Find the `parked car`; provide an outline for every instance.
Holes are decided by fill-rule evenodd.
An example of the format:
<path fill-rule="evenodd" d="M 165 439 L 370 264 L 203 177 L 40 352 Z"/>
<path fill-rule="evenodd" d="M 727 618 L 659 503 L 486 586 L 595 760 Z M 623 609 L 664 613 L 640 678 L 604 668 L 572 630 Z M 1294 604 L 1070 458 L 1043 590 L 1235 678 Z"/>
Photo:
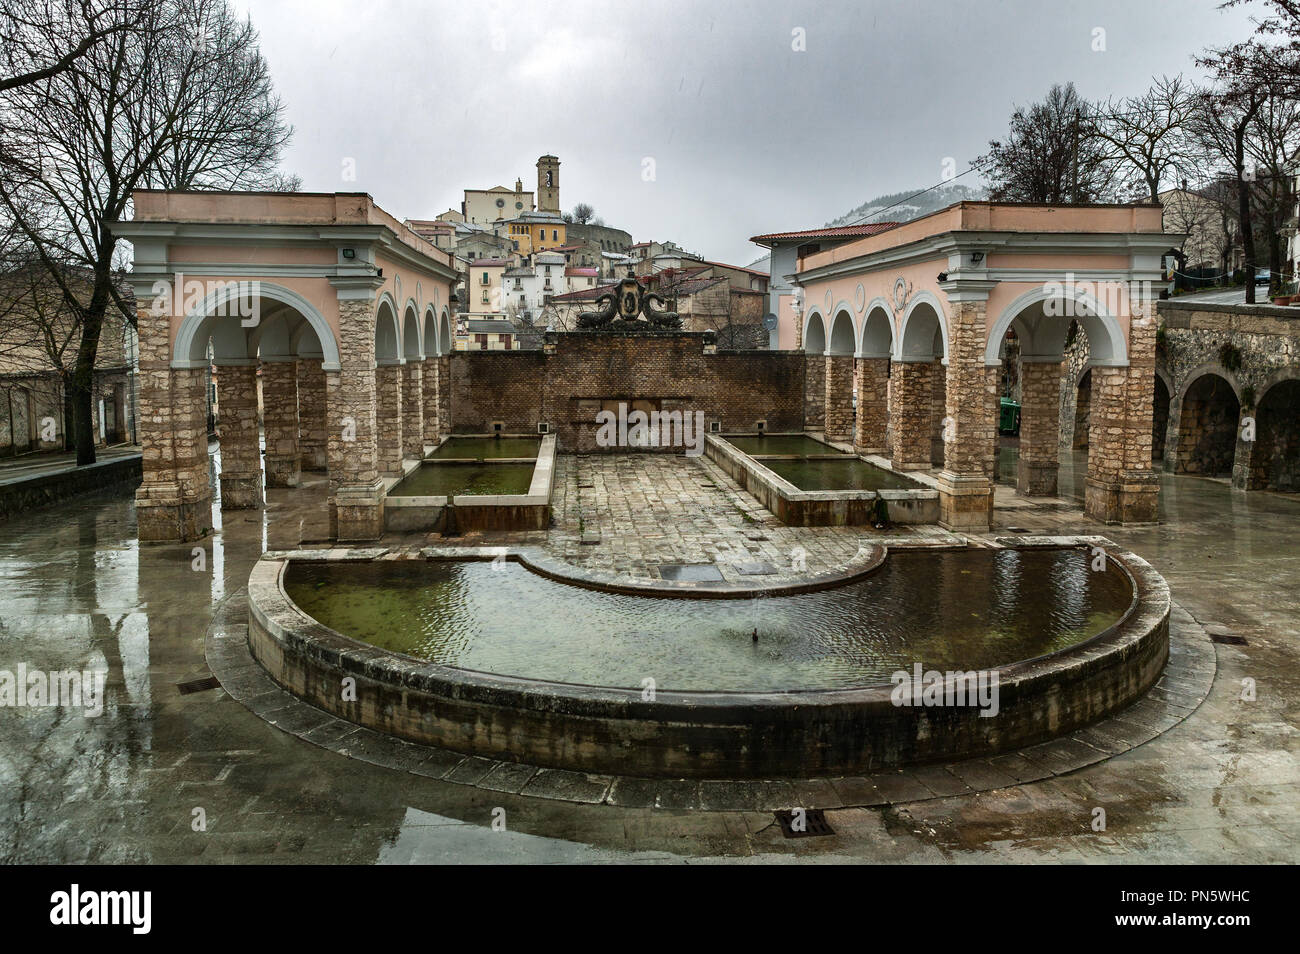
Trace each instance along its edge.
<path fill-rule="evenodd" d="M 1268 269 L 1261 269 L 1256 272 L 1255 281 L 1255 285 L 1269 285 L 1271 282 L 1271 271 Z"/>

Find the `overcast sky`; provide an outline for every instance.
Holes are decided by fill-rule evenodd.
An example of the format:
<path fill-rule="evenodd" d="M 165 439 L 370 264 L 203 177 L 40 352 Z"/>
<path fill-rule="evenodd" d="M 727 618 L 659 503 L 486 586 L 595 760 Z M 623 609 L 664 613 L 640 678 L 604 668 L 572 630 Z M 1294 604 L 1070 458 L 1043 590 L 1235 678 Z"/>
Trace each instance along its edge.
<path fill-rule="evenodd" d="M 607 224 L 630 231 L 636 241 L 670 239 L 709 258 L 746 264 L 762 253 L 747 237 L 769 231 L 816 227 L 880 194 L 929 186 L 941 179 L 944 159 L 951 156 L 959 173 L 1004 130 L 1013 106 L 1040 99 L 1053 82 L 1073 81 L 1087 99 L 1137 93 L 1158 73 L 1196 75 L 1191 56 L 1203 47 L 1243 39 L 1251 32 L 1248 10 L 1219 11 L 1217 0 L 901 0 L 708 2 L 484 0 L 234 0 L 251 14 L 296 135 L 283 164 L 312 191 L 365 191 L 400 218 L 430 218 L 460 203 L 462 189 L 536 182 L 536 157 L 550 152 L 561 158 L 561 206 L 590 202 Z M 342 180 L 345 158 L 355 160 L 356 181 Z M 804 30 L 806 51 L 793 50 L 795 29 Z M 1093 52 L 1096 29 L 1104 30 L 1104 52 Z M 646 157 L 654 160 L 654 180 L 643 178 Z"/>

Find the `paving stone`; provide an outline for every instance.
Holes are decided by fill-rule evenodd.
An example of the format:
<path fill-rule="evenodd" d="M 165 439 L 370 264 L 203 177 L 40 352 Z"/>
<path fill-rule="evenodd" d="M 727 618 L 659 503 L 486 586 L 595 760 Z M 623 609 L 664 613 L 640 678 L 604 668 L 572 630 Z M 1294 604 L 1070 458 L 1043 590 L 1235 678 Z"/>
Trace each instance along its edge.
<path fill-rule="evenodd" d="M 538 771 L 537 767 L 518 763 L 501 762 L 496 765 L 476 783 L 481 788 L 513 794 L 517 794 Z"/>
<path fill-rule="evenodd" d="M 585 803 L 597 803 L 603 800 L 613 781 L 611 776 L 594 775 L 557 769 L 540 769 L 522 790 L 523 794 L 546 798 Z"/>

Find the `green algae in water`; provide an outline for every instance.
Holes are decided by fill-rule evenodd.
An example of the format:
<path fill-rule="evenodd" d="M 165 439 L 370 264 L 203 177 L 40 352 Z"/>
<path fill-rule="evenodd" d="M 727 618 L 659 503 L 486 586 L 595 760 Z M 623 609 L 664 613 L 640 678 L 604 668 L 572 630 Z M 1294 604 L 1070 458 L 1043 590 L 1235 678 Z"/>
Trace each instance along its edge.
<path fill-rule="evenodd" d="M 540 439 L 528 437 L 453 437 L 449 438 L 425 459 L 459 459 L 482 460 L 506 458 L 526 458 L 535 459 L 539 454 Z"/>
<path fill-rule="evenodd" d="M 1128 578 L 1115 566 L 1092 572 L 1087 550 L 979 550 L 892 554 L 876 574 L 848 585 L 812 593 L 744 600 L 684 599 L 598 592 L 545 579 L 512 562 L 495 568 L 488 562 L 414 561 L 292 563 L 286 576 L 288 594 L 305 612 L 336 631 L 376 646 L 447 665 L 522 678 L 639 689 L 648 676 L 662 689 L 766 691 L 845 688 L 886 683 L 892 673 L 921 663 L 925 669 L 963 670 L 991 668 L 1061 650 L 1102 632 L 1121 618 L 1133 598 Z"/>
<path fill-rule="evenodd" d="M 723 438 L 744 453 L 752 456 L 763 455 L 792 455 L 803 456 L 823 454 L 843 454 L 838 449 L 808 436 L 799 434 L 772 434 L 774 435 L 725 437 Z"/>
<path fill-rule="evenodd" d="M 389 497 L 487 495 L 526 495 L 530 489 L 534 464 L 493 463 L 477 464 L 445 463 L 437 464 L 425 462 L 395 485 L 389 493 Z"/>
<path fill-rule="evenodd" d="M 920 485 L 909 479 L 856 458 L 845 457 L 841 460 L 798 459 L 794 460 L 766 459 L 761 461 L 762 465 L 773 471 L 801 490 L 809 491 L 832 490 L 861 490 L 868 491 L 920 489 Z"/>

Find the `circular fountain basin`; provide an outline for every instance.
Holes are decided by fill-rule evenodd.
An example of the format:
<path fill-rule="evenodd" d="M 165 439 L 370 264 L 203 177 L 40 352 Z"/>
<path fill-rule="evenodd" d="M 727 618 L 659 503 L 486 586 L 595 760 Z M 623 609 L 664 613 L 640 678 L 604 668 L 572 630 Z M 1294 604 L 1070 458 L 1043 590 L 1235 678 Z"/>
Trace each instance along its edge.
<path fill-rule="evenodd" d="M 497 563 L 423 559 L 416 553 L 347 559 L 345 553 L 265 556 L 250 578 L 250 644 L 253 654 L 280 684 L 323 710 L 406 739 L 473 754 L 582 771 L 644 776 L 738 778 L 859 774 L 891 765 L 992 753 L 1039 742 L 1105 717 L 1132 702 L 1156 680 L 1167 656 L 1169 597 L 1164 581 L 1140 558 L 1110 545 L 1103 569 L 1087 546 L 894 552 L 859 576 L 813 591 L 722 600 L 684 597 L 679 590 L 633 594 L 556 581 L 557 567 L 523 551 Z"/>

